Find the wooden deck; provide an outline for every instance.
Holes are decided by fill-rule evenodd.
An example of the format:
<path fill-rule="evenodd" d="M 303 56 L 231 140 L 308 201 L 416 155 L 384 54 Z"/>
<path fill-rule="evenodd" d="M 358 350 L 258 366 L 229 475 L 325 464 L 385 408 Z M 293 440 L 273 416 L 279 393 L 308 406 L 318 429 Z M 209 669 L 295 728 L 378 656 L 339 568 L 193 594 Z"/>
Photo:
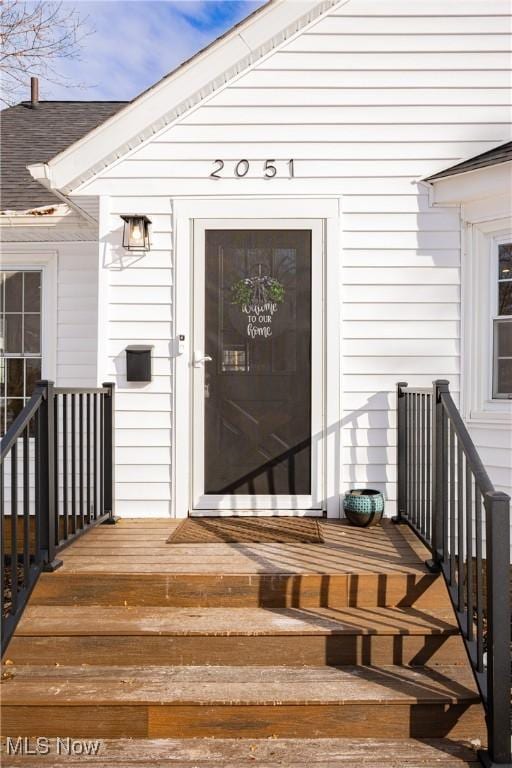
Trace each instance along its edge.
<path fill-rule="evenodd" d="M 374 529 L 358 529 L 341 522 L 320 521 L 325 544 L 166 544 L 174 522 L 159 520 L 122 520 L 117 526 L 94 529 L 63 552 L 64 565 L 55 573 L 42 575 L 7 652 L 2 689 L 4 736 L 37 736 L 103 739 L 104 765 L 131 763 L 182 766 L 214 764 L 225 766 L 294 764 L 407 766 L 470 765 L 476 756 L 464 746 L 470 740 L 485 740 L 483 714 L 443 580 L 429 573 L 423 563 L 429 554 L 408 528 L 385 522 Z M 5 765 L 21 765 L 17 758 L 9 758 Z M 39 764 L 65 765 L 53 759 Z M 321 738 L 317 749 L 311 740 Z"/>

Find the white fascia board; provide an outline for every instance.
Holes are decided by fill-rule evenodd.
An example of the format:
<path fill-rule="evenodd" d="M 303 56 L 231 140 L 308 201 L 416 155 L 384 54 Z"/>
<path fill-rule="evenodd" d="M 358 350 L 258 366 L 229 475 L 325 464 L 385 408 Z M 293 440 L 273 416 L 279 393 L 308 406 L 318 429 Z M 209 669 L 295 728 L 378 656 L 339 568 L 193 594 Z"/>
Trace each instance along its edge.
<path fill-rule="evenodd" d="M 512 160 L 501 164 L 473 170 L 432 181 L 432 204 L 441 206 L 455 204 L 460 204 L 496 196 L 503 196 L 510 192 L 512 185 Z"/>
<path fill-rule="evenodd" d="M 166 77 L 106 121 L 45 164 L 29 165 L 28 169 L 34 178 L 42 183 L 67 195 L 93 176 L 184 114 L 233 78 L 239 75 L 263 56 L 276 48 L 302 29 L 336 6 L 342 5 L 351 0 L 274 0 L 268 6 L 264 6 L 260 11 Z M 269 38 L 269 32 L 278 29 L 278 33 Z"/>

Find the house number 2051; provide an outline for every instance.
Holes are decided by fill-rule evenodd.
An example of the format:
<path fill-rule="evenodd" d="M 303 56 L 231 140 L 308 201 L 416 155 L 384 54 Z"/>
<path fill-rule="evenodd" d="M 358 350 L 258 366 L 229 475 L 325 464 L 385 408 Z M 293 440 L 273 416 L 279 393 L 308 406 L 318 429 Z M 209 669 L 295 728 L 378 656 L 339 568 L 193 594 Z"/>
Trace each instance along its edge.
<path fill-rule="evenodd" d="M 279 175 L 278 170 L 275 164 L 277 160 L 267 159 L 262 163 L 262 176 L 265 178 L 273 178 Z M 251 164 L 249 160 L 242 159 L 235 163 L 233 173 L 236 178 L 243 178 L 248 174 Z M 218 179 L 224 178 L 219 174 L 225 167 L 225 161 L 218 159 L 214 161 L 214 168 L 210 175 L 211 178 Z M 286 160 L 288 171 L 288 177 L 294 177 L 294 159 Z"/>

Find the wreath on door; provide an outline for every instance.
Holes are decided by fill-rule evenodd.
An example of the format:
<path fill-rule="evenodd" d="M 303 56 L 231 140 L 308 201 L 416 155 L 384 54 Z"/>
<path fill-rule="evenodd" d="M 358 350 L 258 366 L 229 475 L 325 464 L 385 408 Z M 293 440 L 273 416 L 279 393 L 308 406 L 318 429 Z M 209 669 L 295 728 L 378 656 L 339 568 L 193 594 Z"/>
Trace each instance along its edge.
<path fill-rule="evenodd" d="M 246 307 L 262 307 L 269 303 L 281 304 L 284 300 L 285 296 L 285 289 L 283 284 L 278 280 L 266 274 L 262 274 L 263 268 L 263 264 L 258 264 L 258 274 L 250 277 L 240 279 L 231 286 L 231 303 L 237 305 L 241 308 Z"/>

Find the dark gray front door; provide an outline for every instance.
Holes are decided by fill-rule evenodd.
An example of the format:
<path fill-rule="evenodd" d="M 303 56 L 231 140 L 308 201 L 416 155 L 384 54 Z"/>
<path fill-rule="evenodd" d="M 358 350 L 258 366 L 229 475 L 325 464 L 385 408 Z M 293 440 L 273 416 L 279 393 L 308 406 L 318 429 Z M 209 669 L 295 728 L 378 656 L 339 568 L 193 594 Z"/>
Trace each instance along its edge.
<path fill-rule="evenodd" d="M 205 230 L 205 306 L 204 353 L 212 359 L 204 365 L 204 495 L 247 494 L 311 494 L 311 360 L 312 320 L 311 271 L 312 265 L 311 230 Z"/>

